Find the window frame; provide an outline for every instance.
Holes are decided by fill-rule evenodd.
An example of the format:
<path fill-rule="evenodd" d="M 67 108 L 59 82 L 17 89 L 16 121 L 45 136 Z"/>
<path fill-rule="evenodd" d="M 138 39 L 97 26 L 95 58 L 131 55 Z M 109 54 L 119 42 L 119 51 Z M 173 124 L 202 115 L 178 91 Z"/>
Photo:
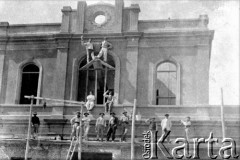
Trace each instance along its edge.
<path fill-rule="evenodd" d="M 161 63 L 157 66 L 156 75 L 157 75 L 156 79 L 159 79 L 157 78 L 159 74 L 164 73 L 168 73 L 168 76 L 170 75 L 169 74 L 174 73 L 175 73 L 176 78 L 174 83 L 178 84 L 177 83 L 177 68 L 176 64 L 168 61 L 164 61 L 166 62 Z M 160 89 L 156 88 L 156 97 L 155 95 L 156 101 L 156 105 L 172 105 L 176 105 L 177 91 L 177 84 L 176 87 L 175 96 L 170 96 L 168 91 L 168 95 L 166 96 L 160 96 L 160 91 L 161 87 L 159 88 Z M 174 66 L 175 67 L 173 71 L 173 69 L 165 70 L 167 69 L 161 69 L 161 65 L 167 64 L 167 63 Z M 159 100 L 160 102 L 162 98 L 163 99 L 167 100 L 168 102 L 168 103 L 168 104 L 159 104 Z M 169 104 L 172 102 L 169 102 L 170 101 L 172 100 L 170 99 L 175 99 L 175 104 Z M 168 83 L 170 79 L 169 78 L 169 76 L 168 78 Z M 169 88 L 169 82 L 167 87 Z M 158 95 L 157 93 L 158 91 Z M 157 103 L 158 101 L 158 104 Z"/>
<path fill-rule="evenodd" d="M 37 97 L 40 97 L 41 96 L 42 86 L 42 76 L 43 68 L 41 64 L 38 60 L 34 59 L 28 59 L 19 64 L 18 69 L 17 83 L 15 99 L 15 104 L 20 104 L 21 91 L 22 85 L 22 80 L 23 68 L 30 64 L 32 64 L 36 65 L 39 69 L 38 83 L 37 92 Z M 36 102 L 36 105 L 39 105 L 40 101 L 38 99 Z M 24 105 L 26 104 L 22 104 L 20 105 Z"/>
<path fill-rule="evenodd" d="M 181 72 L 180 74 L 181 69 L 180 64 L 175 60 L 171 57 L 168 58 L 170 59 L 162 59 L 158 61 L 158 62 L 153 65 L 152 66 L 152 71 L 149 72 L 149 74 L 152 74 L 152 84 L 149 88 L 149 93 L 152 93 L 149 96 L 150 99 L 149 100 L 151 103 L 151 105 L 156 105 L 156 87 L 157 71 L 158 66 L 159 66 L 163 63 L 168 62 L 174 64 L 176 67 L 177 84 L 176 93 L 176 104 L 174 105 L 181 105 L 181 81 L 180 83 L 181 77 Z M 159 103 L 158 106 L 161 106 Z M 172 105 L 168 105 L 166 106 L 170 106 Z"/>

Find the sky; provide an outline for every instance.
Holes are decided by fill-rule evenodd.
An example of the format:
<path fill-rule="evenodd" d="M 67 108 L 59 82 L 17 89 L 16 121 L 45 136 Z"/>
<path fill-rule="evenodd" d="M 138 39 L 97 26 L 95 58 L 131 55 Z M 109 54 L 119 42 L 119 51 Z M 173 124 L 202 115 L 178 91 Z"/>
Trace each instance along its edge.
<path fill-rule="evenodd" d="M 169 18 L 174 19 L 198 18 L 202 14 L 207 14 L 209 18 L 209 29 L 215 31 L 212 47 L 210 67 L 209 92 L 209 104 L 221 104 L 221 99 L 220 88 L 223 88 L 224 104 L 233 105 L 239 104 L 239 0 L 124 0 L 125 6 L 138 3 L 140 6 L 141 11 L 138 19 L 144 20 L 165 19 Z M 77 1 L 69 0 L 48 1 L 28 0 L 12 0 L 6 1 L 0 0 L 0 22 L 8 22 L 12 24 L 47 23 L 60 23 L 62 16 L 61 9 L 65 6 L 70 6 L 75 10 L 77 6 Z M 114 4 L 114 0 L 87 0 L 87 4 L 90 5 L 99 2 L 99 1 Z"/>

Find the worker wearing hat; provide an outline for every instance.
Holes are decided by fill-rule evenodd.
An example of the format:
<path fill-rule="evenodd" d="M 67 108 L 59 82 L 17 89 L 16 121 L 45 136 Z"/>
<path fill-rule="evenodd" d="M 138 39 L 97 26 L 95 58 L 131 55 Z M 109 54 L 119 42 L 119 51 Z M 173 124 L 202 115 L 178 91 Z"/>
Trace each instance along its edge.
<path fill-rule="evenodd" d="M 121 141 L 124 142 L 126 142 L 126 135 L 128 131 L 129 117 L 130 116 L 128 116 L 126 111 L 125 110 L 122 114 L 124 115 L 120 118 L 120 123 L 122 127 Z"/>
<path fill-rule="evenodd" d="M 185 131 L 185 137 L 188 142 L 189 142 L 189 136 L 190 128 L 191 124 L 190 117 L 186 117 L 186 121 L 182 120 L 179 121 L 184 125 Z"/>
<path fill-rule="evenodd" d="M 106 126 L 106 120 L 104 119 L 104 115 L 106 114 L 103 113 L 99 113 L 100 116 L 97 118 L 96 123 L 95 129 L 97 133 L 97 141 L 99 140 L 99 136 L 101 133 L 101 141 L 103 141 L 104 130 Z"/>
<path fill-rule="evenodd" d="M 80 119 L 81 121 L 80 116 L 81 113 L 78 111 L 76 112 L 76 116 L 73 117 L 70 121 L 70 122 L 72 126 L 72 131 L 70 139 L 71 137 L 71 141 L 73 137 L 76 136 L 78 137 L 79 133 L 80 126 L 79 128 L 80 124 Z"/>
<path fill-rule="evenodd" d="M 109 125 L 107 135 L 107 141 L 109 141 L 110 137 L 112 137 L 112 141 L 116 140 L 115 139 L 115 135 L 118 123 L 118 119 L 119 118 L 115 117 L 115 113 L 113 112 L 110 113 L 111 117 L 109 121 Z"/>
<path fill-rule="evenodd" d="M 32 136 L 34 139 L 38 137 L 38 132 L 40 124 L 40 121 L 38 117 L 37 116 L 37 112 L 35 112 L 33 113 L 34 117 L 33 115 L 31 122 L 32 122 L 33 131 Z"/>
<path fill-rule="evenodd" d="M 153 131 L 157 131 L 158 130 L 158 126 L 156 120 L 155 122 L 156 118 L 154 117 L 148 119 L 147 118 L 146 123 L 149 124 L 149 130 Z"/>
<path fill-rule="evenodd" d="M 114 98 L 112 94 L 112 91 L 107 90 L 103 95 L 105 99 L 106 97 L 107 100 L 105 104 L 105 113 L 111 113 L 112 105 L 113 107 L 113 102 Z"/>
<path fill-rule="evenodd" d="M 162 135 L 159 141 L 162 143 L 164 142 L 167 137 L 168 144 L 169 142 L 170 144 L 170 135 L 172 124 L 170 119 L 169 118 L 169 114 L 165 114 L 165 118 L 163 119 L 161 123 L 162 131 Z"/>
<path fill-rule="evenodd" d="M 103 59 L 106 63 L 107 61 L 108 48 L 109 49 L 113 48 L 112 47 L 112 44 L 107 41 L 107 37 L 104 37 L 104 38 L 101 44 L 101 49 L 98 55 L 97 54 L 97 58 L 101 58 L 103 54 Z"/>
<path fill-rule="evenodd" d="M 84 113 L 84 116 L 82 120 L 83 120 L 84 126 L 83 125 L 84 132 L 84 136 L 85 140 L 88 140 L 88 134 L 90 127 L 90 123 L 91 119 L 88 115 L 90 114 L 88 113 Z"/>

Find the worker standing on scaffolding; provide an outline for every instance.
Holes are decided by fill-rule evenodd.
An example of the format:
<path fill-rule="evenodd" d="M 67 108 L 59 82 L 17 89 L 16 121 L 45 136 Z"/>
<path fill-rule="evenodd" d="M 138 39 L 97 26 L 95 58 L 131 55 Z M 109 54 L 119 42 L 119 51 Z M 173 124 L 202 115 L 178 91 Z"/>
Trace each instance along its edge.
<path fill-rule="evenodd" d="M 86 99 L 87 99 L 86 106 L 86 107 L 89 113 L 93 108 L 94 106 L 95 97 L 92 93 L 92 91 L 90 91 L 90 92 Z"/>
<path fill-rule="evenodd" d="M 116 117 L 114 112 L 113 112 L 109 114 L 111 115 L 111 117 L 109 121 L 109 124 L 107 125 L 109 125 L 107 133 L 107 140 L 108 142 L 111 136 L 112 138 L 112 142 L 114 142 L 115 138 L 115 134 L 117 129 L 118 123 L 118 118 Z"/>
<path fill-rule="evenodd" d="M 97 58 L 101 58 L 103 55 L 103 59 L 106 63 L 107 62 L 107 58 L 108 50 L 112 48 L 112 44 L 107 41 L 107 37 L 104 37 L 104 38 L 101 44 L 101 49 L 98 55 L 97 54 Z"/>
<path fill-rule="evenodd" d="M 88 138 L 88 133 L 90 128 L 90 124 L 91 118 L 89 117 L 89 113 L 84 113 L 84 116 L 82 120 L 83 120 L 84 124 L 83 128 L 84 126 L 84 138 L 87 142 Z"/>
<path fill-rule="evenodd" d="M 126 142 L 126 137 L 128 130 L 129 120 L 129 116 L 128 116 L 126 111 L 125 110 L 122 114 L 124 115 L 120 118 L 120 121 L 122 128 L 121 142 Z"/>
<path fill-rule="evenodd" d="M 81 115 L 80 111 L 77 111 L 76 114 L 77 115 L 73 117 L 70 121 L 70 122 L 72 126 L 72 131 L 70 139 L 71 137 L 71 141 L 74 136 L 79 137 L 80 122 L 81 118 L 80 117 L 80 113 Z"/>
<path fill-rule="evenodd" d="M 32 119 L 31 123 L 32 121 L 33 132 L 33 136 L 32 134 L 33 139 L 37 138 L 38 136 L 38 132 L 40 124 L 40 121 L 38 117 L 37 118 L 37 113 L 35 112 L 33 113 L 34 117 L 33 115 Z"/>
<path fill-rule="evenodd" d="M 89 42 L 84 42 L 83 37 L 82 35 L 81 38 L 81 44 L 86 47 L 87 61 L 88 64 L 90 60 L 90 55 L 93 61 L 95 59 L 94 52 L 93 43 L 92 43 L 90 38 L 88 41 Z"/>
<path fill-rule="evenodd" d="M 105 113 L 111 113 L 111 111 L 113 104 L 114 97 L 112 96 L 112 92 L 107 90 L 103 95 L 107 100 L 105 104 Z"/>

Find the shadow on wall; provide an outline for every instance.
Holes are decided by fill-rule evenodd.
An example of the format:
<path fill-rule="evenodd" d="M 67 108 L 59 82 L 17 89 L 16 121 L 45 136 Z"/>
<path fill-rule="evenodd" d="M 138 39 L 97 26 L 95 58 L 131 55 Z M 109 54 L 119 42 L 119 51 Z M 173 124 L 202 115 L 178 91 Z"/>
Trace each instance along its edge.
<path fill-rule="evenodd" d="M 156 105 L 175 105 L 176 103 L 176 94 L 173 92 L 176 92 L 176 83 L 170 85 L 171 81 L 169 82 L 168 80 L 164 82 L 158 79 L 156 81 Z M 168 87 L 167 85 L 169 85 Z"/>

